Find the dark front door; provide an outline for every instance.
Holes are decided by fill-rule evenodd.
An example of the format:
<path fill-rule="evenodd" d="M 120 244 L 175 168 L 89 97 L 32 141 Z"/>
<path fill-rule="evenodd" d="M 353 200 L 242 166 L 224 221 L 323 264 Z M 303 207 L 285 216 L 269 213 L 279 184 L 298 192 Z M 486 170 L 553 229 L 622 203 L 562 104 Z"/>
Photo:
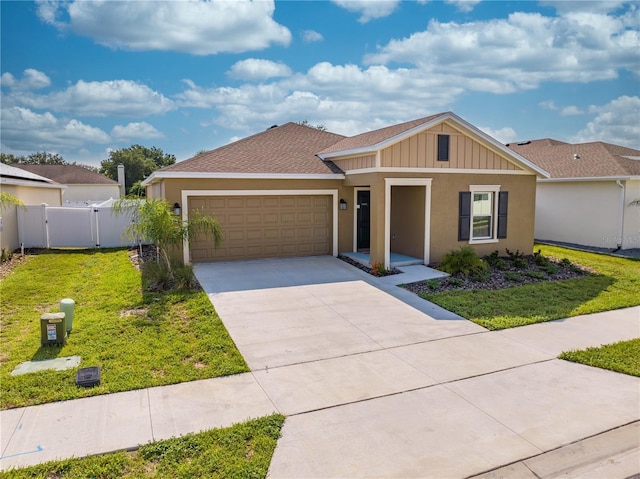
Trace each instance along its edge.
<path fill-rule="evenodd" d="M 357 250 L 368 250 L 370 247 L 370 191 L 361 191 L 363 190 L 357 192 Z"/>

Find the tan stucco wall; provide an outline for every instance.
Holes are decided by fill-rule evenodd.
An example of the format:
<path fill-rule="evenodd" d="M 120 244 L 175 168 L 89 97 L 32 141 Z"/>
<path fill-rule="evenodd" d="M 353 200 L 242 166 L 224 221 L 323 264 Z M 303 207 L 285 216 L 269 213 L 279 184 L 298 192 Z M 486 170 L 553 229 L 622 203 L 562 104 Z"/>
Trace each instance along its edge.
<path fill-rule="evenodd" d="M 183 208 L 181 196 L 182 190 L 306 190 L 311 191 L 328 189 L 338 191 L 338 200 L 345 199 L 348 205 L 347 210 L 338 210 L 338 252 L 351 251 L 353 247 L 353 188 L 344 185 L 342 180 L 337 179 L 321 180 L 264 179 L 163 179 L 162 186 L 152 185 L 147 188 L 147 193 L 151 192 L 156 195 L 163 191 L 165 199 L 171 204 L 178 202 Z"/>
<path fill-rule="evenodd" d="M 504 256 L 506 248 L 514 251 L 519 250 L 528 254 L 532 251 L 533 243 L 535 196 L 536 188 L 535 175 L 487 174 L 435 174 L 367 173 L 367 174 L 347 176 L 345 183 L 350 186 L 371 186 L 371 261 L 384 262 L 384 213 L 385 178 L 431 178 L 430 245 L 430 262 L 439 262 L 447 252 L 467 244 L 467 241 L 458 242 L 459 191 L 469 191 L 469 185 L 500 185 L 500 191 L 509 191 L 508 222 L 507 238 L 495 243 L 472 245 L 481 256 L 497 250 Z"/>
<path fill-rule="evenodd" d="M 23 202 L 25 206 L 40 205 L 44 202 L 50 206 L 61 206 L 62 202 L 62 190 L 58 188 L 43 188 L 15 185 L 9 185 L 3 184 L 1 187 L 2 191 L 14 195 Z M 5 248 L 11 250 L 15 250 L 20 246 L 18 232 L 17 207 L 11 206 L 0 210 L 0 217 L 2 217 L 2 229 L 0 233 L 0 248 Z"/>
<path fill-rule="evenodd" d="M 500 185 L 500 191 L 509 191 L 509 197 L 507 223 L 507 238 L 501 239 L 497 243 L 481 244 L 472 245 L 481 256 L 486 255 L 498 250 L 501 255 L 506 255 L 505 247 L 513 251 L 518 250 L 530 255 L 533 247 L 536 185 L 535 175 L 462 175 L 458 174 L 450 175 L 433 175 L 431 214 L 431 262 L 438 262 L 449 251 L 469 243 L 465 241 L 458 241 L 458 227 L 459 191 L 469 191 L 469 185 Z"/>
<path fill-rule="evenodd" d="M 120 197 L 120 189 L 119 185 L 109 185 L 96 184 L 94 185 L 68 185 L 63 194 L 63 201 L 92 201 L 109 200 L 110 198 L 117 199 Z"/>
<path fill-rule="evenodd" d="M 423 258 L 424 254 L 425 198 L 425 186 L 392 186 L 391 195 L 391 201 L 390 248 L 391 252 L 399 253 L 417 258 Z"/>
<path fill-rule="evenodd" d="M 505 155 L 491 149 L 479 141 L 456 129 L 445 122 L 432 128 L 401 141 L 381 151 L 381 167 L 388 167 L 466 169 L 516 170 L 519 169 L 515 164 L 507 160 Z M 437 137 L 440 133 L 450 135 L 449 161 L 437 161 Z"/>

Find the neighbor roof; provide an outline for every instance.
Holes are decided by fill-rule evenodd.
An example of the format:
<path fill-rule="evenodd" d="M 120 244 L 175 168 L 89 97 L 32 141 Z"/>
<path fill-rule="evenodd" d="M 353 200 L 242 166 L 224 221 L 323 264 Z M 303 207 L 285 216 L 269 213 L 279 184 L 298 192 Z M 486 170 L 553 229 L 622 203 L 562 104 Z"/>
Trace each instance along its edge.
<path fill-rule="evenodd" d="M 119 184 L 115 181 L 79 165 L 36 164 L 14 164 L 15 167 L 53 180 L 58 183 L 70 185 L 77 184 L 92 184 L 97 185 L 102 184 L 115 185 Z"/>
<path fill-rule="evenodd" d="M 0 163 L 0 177 L 7 178 L 19 180 L 25 180 L 37 182 L 48 183 L 55 183 L 54 181 L 48 178 L 39 175 L 34 173 L 29 172 L 11 165 Z"/>
<path fill-rule="evenodd" d="M 566 178 L 578 179 L 583 178 L 600 178 L 604 177 L 623 178 L 631 176 L 640 176 L 640 150 L 625 147 L 601 142 L 596 142 L 576 144 L 563 143 L 556 140 L 546 139 L 517 143 L 512 143 L 507 146 L 529 160 L 547 171 L 551 174 L 551 179 Z"/>
<path fill-rule="evenodd" d="M 342 173 L 333 163 L 320 161 L 316 154 L 330 145 L 342 140 L 344 136 L 290 122 L 283 125 L 271 127 L 265 131 L 198 155 L 190 159 L 173 164 L 158 171 L 163 173 L 178 172 L 267 174 L 327 174 Z"/>

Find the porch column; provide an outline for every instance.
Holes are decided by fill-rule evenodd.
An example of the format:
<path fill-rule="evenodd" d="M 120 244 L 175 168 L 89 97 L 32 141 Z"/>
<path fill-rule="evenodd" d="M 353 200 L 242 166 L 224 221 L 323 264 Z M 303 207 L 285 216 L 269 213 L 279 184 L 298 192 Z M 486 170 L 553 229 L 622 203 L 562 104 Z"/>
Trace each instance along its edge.
<path fill-rule="evenodd" d="M 385 267 L 390 267 L 385 262 L 385 185 L 384 178 L 378 178 L 370 183 L 370 189 L 370 264 L 377 263 L 385 264 Z"/>

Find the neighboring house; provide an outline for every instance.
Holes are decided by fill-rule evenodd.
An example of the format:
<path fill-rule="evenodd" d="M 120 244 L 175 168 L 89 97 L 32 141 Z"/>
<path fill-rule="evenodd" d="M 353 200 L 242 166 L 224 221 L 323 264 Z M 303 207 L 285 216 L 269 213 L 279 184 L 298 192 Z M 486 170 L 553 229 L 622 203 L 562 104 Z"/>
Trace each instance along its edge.
<path fill-rule="evenodd" d="M 47 204 L 51 206 L 61 206 L 65 186 L 57 183 L 49 179 L 24 170 L 0 163 L 0 187 L 3 192 L 11 194 L 18 198 L 25 205 L 36 205 Z M 6 206 L 0 212 L 1 219 L 0 226 L 0 244 L 2 248 L 13 250 L 19 248 L 17 206 Z"/>
<path fill-rule="evenodd" d="M 613 249 L 640 248 L 640 204 L 634 204 L 640 197 L 640 150 L 599 142 L 571 144 L 549 139 L 542 139 L 528 142 L 509 144 L 510 148 L 550 173 L 550 178 L 539 178 L 537 186 L 535 235 L 537 239 Z"/>
<path fill-rule="evenodd" d="M 361 252 L 370 263 L 380 263 L 388 267 L 408 257 L 419 263 L 438 262 L 447 251 L 470 244 L 482 255 L 498 250 L 504 254 L 505 248 L 530 252 L 533 244 L 536 177 L 548 177 L 545 171 L 451 112 L 447 112 L 350 137 L 346 137 L 293 123 L 276 127 L 156 171 L 143 182 L 149 198 L 163 198 L 180 209 L 183 218 L 188 218 L 196 210 L 216 216 L 223 229 L 225 239 L 220 248 L 214 249 L 212 242 L 194 238 L 184 244 L 183 256 L 185 263 Z"/>
<path fill-rule="evenodd" d="M 111 198 L 116 199 L 120 197 L 120 185 L 115 181 L 81 166 L 77 165 L 33 164 L 15 164 L 14 167 L 22 169 L 50 179 L 56 182 L 67 186 L 64 192 L 63 200 L 64 204 L 85 203 L 89 204 L 102 202 Z"/>

